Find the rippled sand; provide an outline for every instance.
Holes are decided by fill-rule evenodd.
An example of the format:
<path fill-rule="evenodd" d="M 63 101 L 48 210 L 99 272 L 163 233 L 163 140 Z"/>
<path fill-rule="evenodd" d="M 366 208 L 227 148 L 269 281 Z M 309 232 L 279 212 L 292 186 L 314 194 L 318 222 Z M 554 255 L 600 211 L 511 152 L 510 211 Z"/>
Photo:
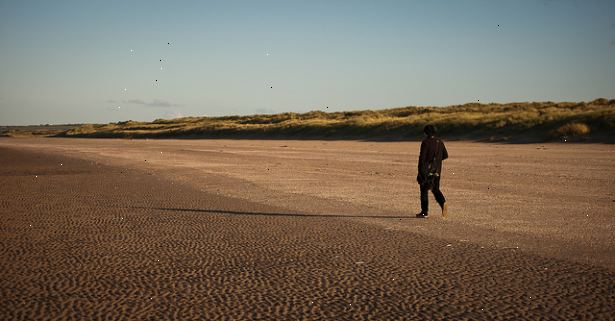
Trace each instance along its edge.
<path fill-rule="evenodd" d="M 370 187 L 370 176 L 392 176 L 390 186 L 414 170 L 414 158 L 378 151 L 360 161 L 352 144 L 345 153 L 334 148 L 330 153 L 339 156 L 291 157 L 301 147 L 285 142 L 259 148 L 245 146 L 221 147 L 222 151 L 203 151 L 203 144 L 189 151 L 182 141 L 145 142 L 77 140 L 71 149 L 72 140 L 0 140 L 0 159 L 0 319 L 252 319 L 374 319 L 536 319 L 540 317 L 570 319 L 611 319 L 615 311 L 615 273 L 609 264 L 612 251 L 600 256 L 600 250 L 612 244 L 594 225 L 576 227 L 576 235 L 583 235 L 586 227 L 598 232 L 581 240 L 593 239 L 598 245 L 548 251 L 547 246 L 562 246 L 569 236 L 551 239 L 549 232 L 506 231 L 506 221 L 485 226 L 467 223 L 472 210 L 461 210 L 458 201 L 449 221 L 436 217 L 425 220 L 411 219 L 413 202 L 385 205 L 371 199 L 383 192 L 377 187 Z M 342 188 L 343 164 L 356 162 L 354 170 L 379 172 L 362 175 L 341 198 L 327 198 L 327 191 Z M 477 194 L 461 182 L 447 177 L 452 210 L 464 187 L 470 190 L 462 196 L 473 197 Z M 483 214 L 486 204 L 474 197 L 478 219 L 502 220 L 498 213 Z M 295 167 L 294 183 L 281 183 L 279 176 L 286 166 Z M 319 182 L 315 165 L 322 159 L 332 165 L 323 168 L 330 181 Z M 521 241 L 533 242 L 533 237 L 545 239 L 539 252 L 526 249 Z M 458 233 L 493 228 L 487 237 Z M 246 171 L 250 166 L 268 168 L 273 174 Z M 613 225 L 613 216 L 602 216 L 598 206 L 598 220 Z M 521 158 L 518 172 L 502 169 L 503 175 L 524 174 Z M 571 250 L 585 255 L 582 260 L 565 257 Z M 463 174 L 462 163 L 450 162 L 451 169 Z M 524 227 L 525 213 L 510 217 Z M 263 149 L 274 149 L 270 159 L 259 155 Z M 562 198 L 560 206 L 579 201 L 572 197 Z M 570 156 L 565 166 L 575 166 L 580 160 Z M 593 169 L 609 162 L 606 157 L 592 164 Z M 558 162 L 550 167 L 540 163 L 534 166 L 557 171 Z M 280 165 L 270 160 L 286 156 L 290 158 Z M 592 192 L 590 185 L 576 184 L 581 191 Z M 375 189 L 371 195 L 357 195 L 365 188 Z M 416 198 L 409 184 L 405 198 Z M 296 191 L 276 192 L 299 184 Z M 388 162 L 388 158 L 399 158 L 399 164 Z M 497 189 L 507 184 L 493 180 Z M 607 170 L 606 185 L 613 184 Z M 551 192 L 556 185 L 545 181 Z M 312 195 L 312 190 L 321 190 L 322 195 Z M 406 182 L 397 184 L 404 191 Z"/>

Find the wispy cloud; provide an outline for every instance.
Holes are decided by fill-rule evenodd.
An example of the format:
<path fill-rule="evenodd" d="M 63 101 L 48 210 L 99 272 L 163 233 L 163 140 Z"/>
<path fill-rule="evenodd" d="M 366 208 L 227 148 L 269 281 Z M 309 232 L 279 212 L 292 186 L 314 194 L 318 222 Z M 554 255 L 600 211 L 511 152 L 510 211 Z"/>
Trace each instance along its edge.
<path fill-rule="evenodd" d="M 130 100 L 126 100 L 125 103 L 141 105 L 152 107 L 160 107 L 165 108 L 174 107 L 178 107 L 181 105 L 160 99 L 156 99 L 149 101 L 147 101 L 139 99 L 132 99 Z"/>
<path fill-rule="evenodd" d="M 119 101 L 110 99 L 105 101 L 106 103 L 115 104 L 128 104 L 141 105 L 151 107 L 165 108 L 176 107 L 180 107 L 180 104 L 170 102 L 166 100 L 160 99 L 154 99 L 149 101 L 140 99 L 132 99 Z"/>
<path fill-rule="evenodd" d="M 138 99 L 131 99 L 129 100 L 125 100 L 122 102 L 126 103 L 142 105 L 146 105 L 147 104 L 144 100 Z"/>

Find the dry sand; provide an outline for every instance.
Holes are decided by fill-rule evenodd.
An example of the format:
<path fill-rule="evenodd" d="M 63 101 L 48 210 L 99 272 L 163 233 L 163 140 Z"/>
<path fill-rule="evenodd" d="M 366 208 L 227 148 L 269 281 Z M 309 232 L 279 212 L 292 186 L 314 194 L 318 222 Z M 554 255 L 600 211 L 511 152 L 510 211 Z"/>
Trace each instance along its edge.
<path fill-rule="evenodd" d="M 438 217 L 432 202 L 432 217 L 424 221 L 411 218 L 418 210 L 418 189 L 415 182 L 418 142 L 156 140 L 0 139 L 0 319 L 263 319 L 537 319 L 541 316 L 556 319 L 612 319 L 615 314 L 615 237 L 615 145 L 509 145 L 448 142 L 451 159 L 445 162 L 442 187 L 451 205 L 449 220 Z"/>

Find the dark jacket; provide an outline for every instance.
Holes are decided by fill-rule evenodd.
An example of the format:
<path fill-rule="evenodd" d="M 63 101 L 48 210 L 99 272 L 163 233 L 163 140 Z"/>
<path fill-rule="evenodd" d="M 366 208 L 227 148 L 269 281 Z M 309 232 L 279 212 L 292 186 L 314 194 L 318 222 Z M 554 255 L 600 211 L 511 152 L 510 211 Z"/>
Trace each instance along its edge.
<path fill-rule="evenodd" d="M 443 160 L 448 158 L 448 154 L 445 146 L 442 140 L 434 136 L 424 138 L 421 145 L 418 167 L 418 173 L 417 180 L 420 184 L 427 177 L 429 173 L 434 173 L 441 174 L 442 162 Z"/>

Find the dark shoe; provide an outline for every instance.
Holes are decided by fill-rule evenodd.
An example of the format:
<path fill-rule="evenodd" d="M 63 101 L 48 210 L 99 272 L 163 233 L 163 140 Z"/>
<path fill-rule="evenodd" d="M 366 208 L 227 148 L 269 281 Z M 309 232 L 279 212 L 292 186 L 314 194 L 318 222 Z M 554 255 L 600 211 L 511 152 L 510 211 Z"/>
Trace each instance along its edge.
<path fill-rule="evenodd" d="M 416 213 L 416 218 L 426 218 L 428 217 L 428 213 L 424 213 L 422 212 L 417 214 Z"/>

